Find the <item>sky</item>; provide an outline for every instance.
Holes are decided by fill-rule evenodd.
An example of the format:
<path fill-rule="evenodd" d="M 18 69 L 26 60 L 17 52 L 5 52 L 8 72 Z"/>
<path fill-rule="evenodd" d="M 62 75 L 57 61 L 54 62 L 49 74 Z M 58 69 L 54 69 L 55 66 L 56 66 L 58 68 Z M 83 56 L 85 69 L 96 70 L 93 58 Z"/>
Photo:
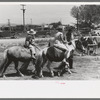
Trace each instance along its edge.
<path fill-rule="evenodd" d="M 75 18 L 72 17 L 70 13 L 71 10 L 73 6 L 76 6 L 74 5 L 48 5 L 50 4 L 42 5 L 26 4 L 25 9 L 26 9 L 25 12 L 25 24 L 31 24 L 31 18 L 32 20 L 32 24 L 49 24 L 49 23 L 61 21 L 64 24 L 72 24 L 76 22 Z M 2 4 L 4 5 L 0 5 L 0 24 L 4 24 L 2 23 L 6 24 L 8 23 L 8 19 L 10 19 L 10 23 L 19 24 L 23 24 L 23 22 L 22 17 L 23 19 L 22 13 L 23 15 L 21 8 L 22 10 L 22 6 L 19 4 L 15 5 L 17 4 Z"/>

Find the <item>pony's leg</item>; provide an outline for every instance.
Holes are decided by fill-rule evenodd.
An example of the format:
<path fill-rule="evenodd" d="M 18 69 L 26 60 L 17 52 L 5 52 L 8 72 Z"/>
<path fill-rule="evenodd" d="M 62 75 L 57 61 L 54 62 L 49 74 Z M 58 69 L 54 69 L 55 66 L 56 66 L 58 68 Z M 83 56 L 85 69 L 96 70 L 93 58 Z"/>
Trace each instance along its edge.
<path fill-rule="evenodd" d="M 6 64 L 5 64 L 2 72 L 2 76 L 5 77 L 5 75 L 4 74 L 7 68 L 11 63 L 13 61 L 9 60 L 8 60 Z"/>
<path fill-rule="evenodd" d="M 64 72 L 63 74 L 65 67 L 65 62 L 62 61 L 59 65 L 57 69 L 58 71 L 57 70 L 58 77 L 63 76 Z"/>
<path fill-rule="evenodd" d="M 69 74 L 72 74 L 71 70 L 68 68 L 67 69 Z"/>
<path fill-rule="evenodd" d="M 70 66 L 72 66 L 73 62 L 72 63 L 73 59 L 72 60 L 70 56 L 68 59 L 66 59 L 64 58 L 62 62 L 63 65 L 64 63 L 64 67 L 62 67 L 62 69 L 60 73 L 61 73 L 62 76 L 63 72 L 68 72 L 70 75 L 72 73 L 70 69 Z"/>
<path fill-rule="evenodd" d="M 97 54 L 96 51 L 96 46 L 94 46 L 93 49 L 93 54 Z"/>
<path fill-rule="evenodd" d="M 40 78 L 44 77 L 43 74 L 43 69 L 42 71 L 43 67 L 42 68 L 41 63 L 38 70 L 38 73 L 36 70 L 36 72 L 39 78 L 40 76 Z M 45 63 L 42 63 L 43 66 Z"/>
<path fill-rule="evenodd" d="M 0 77 L 3 77 L 3 73 L 4 65 L 5 67 L 8 61 L 7 59 L 4 59 L 0 66 Z"/>
<path fill-rule="evenodd" d="M 43 59 L 43 61 L 40 67 L 40 76 L 43 77 L 43 68 L 47 61 L 47 59 Z"/>
<path fill-rule="evenodd" d="M 72 69 L 73 69 L 73 56 L 69 57 L 68 61 L 69 63 L 69 68 Z"/>
<path fill-rule="evenodd" d="M 21 65 L 20 70 L 22 73 L 25 73 L 27 69 L 30 62 L 31 61 L 27 62 L 26 62 Z"/>
<path fill-rule="evenodd" d="M 37 76 L 38 74 L 38 77 L 43 77 L 43 70 L 42 70 L 44 66 L 47 61 L 48 60 L 44 58 L 42 61 L 42 59 L 37 61 L 35 65 L 35 71 L 34 71 Z"/>
<path fill-rule="evenodd" d="M 18 61 L 14 61 L 15 67 L 15 68 L 17 72 L 20 76 L 25 76 L 19 71 L 18 66 Z"/>
<path fill-rule="evenodd" d="M 47 65 L 48 70 L 50 71 L 51 77 L 55 76 L 54 75 L 53 71 L 51 70 L 50 66 L 52 62 L 48 60 Z"/>
<path fill-rule="evenodd" d="M 90 47 L 88 45 L 87 50 L 87 54 L 90 55 Z"/>

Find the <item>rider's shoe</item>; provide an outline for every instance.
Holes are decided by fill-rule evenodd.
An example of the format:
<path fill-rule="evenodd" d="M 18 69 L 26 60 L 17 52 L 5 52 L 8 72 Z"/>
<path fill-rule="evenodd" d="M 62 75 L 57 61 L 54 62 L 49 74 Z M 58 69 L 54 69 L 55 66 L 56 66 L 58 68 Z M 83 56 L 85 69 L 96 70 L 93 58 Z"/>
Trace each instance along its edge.
<path fill-rule="evenodd" d="M 32 60 L 36 60 L 36 57 L 31 57 Z"/>
<path fill-rule="evenodd" d="M 69 42 L 68 45 L 71 45 L 72 43 L 73 42 Z"/>

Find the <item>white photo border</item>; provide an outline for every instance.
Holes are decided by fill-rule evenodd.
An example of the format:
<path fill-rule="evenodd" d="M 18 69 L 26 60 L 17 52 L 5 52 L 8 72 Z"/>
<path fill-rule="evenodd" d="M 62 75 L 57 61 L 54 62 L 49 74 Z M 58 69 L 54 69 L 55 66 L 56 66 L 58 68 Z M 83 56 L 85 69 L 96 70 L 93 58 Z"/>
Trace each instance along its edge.
<path fill-rule="evenodd" d="M 77 81 L 61 80 L 52 80 L 54 81 L 46 80 L 36 80 L 32 79 L 34 80 L 0 80 L 0 98 L 100 98 L 100 81 L 81 81 L 75 80 Z M 11 4 L 27 4 L 48 5 L 46 4 L 53 5 L 68 5 L 85 4 L 95 4 L 100 5 L 100 3 L 99 2 L 93 3 L 95 2 L 1 2 L 0 4 L 8 5 Z"/>

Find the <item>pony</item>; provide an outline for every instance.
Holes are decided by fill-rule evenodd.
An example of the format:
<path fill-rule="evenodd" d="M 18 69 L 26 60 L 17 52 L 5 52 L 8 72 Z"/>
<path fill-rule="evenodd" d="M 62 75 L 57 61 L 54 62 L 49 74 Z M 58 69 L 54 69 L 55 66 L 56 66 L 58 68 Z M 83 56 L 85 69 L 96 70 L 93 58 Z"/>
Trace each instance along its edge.
<path fill-rule="evenodd" d="M 93 44 L 93 42 L 92 38 L 88 37 L 81 37 L 80 39 L 84 47 L 87 48 L 88 46 L 88 44 Z"/>
<path fill-rule="evenodd" d="M 95 53 L 96 53 L 96 49 L 98 45 L 98 42 L 96 38 L 94 37 L 95 38 L 89 37 L 81 37 L 81 39 L 80 39 L 83 45 L 87 52 L 85 52 L 89 55 L 90 53 L 91 55 L 90 50 L 91 52 L 90 48 L 92 48 L 92 53 Z"/>
<path fill-rule="evenodd" d="M 18 65 L 19 61 L 24 63 L 22 66 L 26 65 L 27 67 L 31 60 L 34 65 L 36 58 L 35 59 L 36 54 L 36 50 L 34 47 L 33 50 L 34 48 L 33 52 L 33 56 L 34 58 L 33 59 L 31 58 L 30 49 L 26 48 L 23 46 L 12 46 L 14 47 L 10 47 L 4 51 L 4 56 L 3 61 L 0 66 L 0 77 L 2 77 L 6 74 L 4 74 L 8 66 L 13 62 L 14 62 L 15 68 L 17 72 L 20 76 L 24 76 L 18 68 Z"/>
<path fill-rule="evenodd" d="M 52 63 L 53 62 L 61 62 L 58 68 L 59 70 L 64 69 L 66 68 L 69 73 L 71 74 L 70 68 L 73 68 L 73 53 L 75 49 L 77 49 L 83 52 L 84 50 L 84 48 L 80 40 L 76 39 L 74 39 L 73 41 L 72 39 L 72 44 L 70 45 L 69 46 L 70 49 L 72 49 L 72 53 L 71 51 L 70 56 L 69 58 L 66 58 L 66 62 L 63 62 L 64 57 L 65 53 L 65 51 L 61 50 L 60 49 L 53 46 L 48 47 L 44 48 L 41 52 L 42 52 L 42 54 L 37 60 L 36 65 L 35 63 L 36 68 L 35 66 L 36 70 L 36 72 L 37 76 L 42 77 L 43 77 L 43 73 L 42 70 L 45 64 L 47 63 L 47 66 L 46 66 L 48 69 L 50 73 L 50 76 L 53 77 L 54 75 L 53 71 L 51 70 L 50 66 Z M 64 65 L 64 67 L 61 66 Z"/>

